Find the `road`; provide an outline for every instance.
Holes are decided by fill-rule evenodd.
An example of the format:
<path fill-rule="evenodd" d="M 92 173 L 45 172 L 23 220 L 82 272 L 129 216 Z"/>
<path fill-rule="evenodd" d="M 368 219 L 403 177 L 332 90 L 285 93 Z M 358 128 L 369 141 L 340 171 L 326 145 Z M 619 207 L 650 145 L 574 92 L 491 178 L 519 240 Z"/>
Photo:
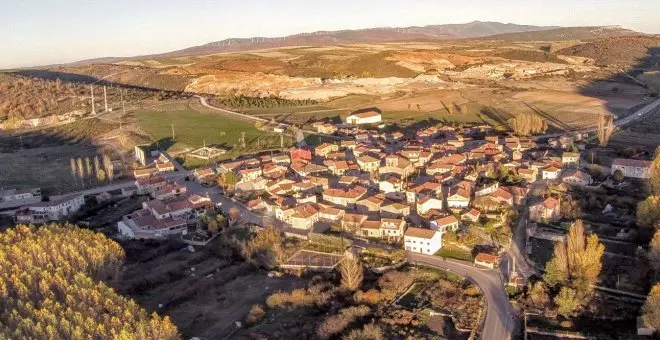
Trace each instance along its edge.
<path fill-rule="evenodd" d="M 624 126 L 634 122 L 645 117 L 649 114 L 653 113 L 656 108 L 660 105 L 660 99 L 657 99 L 637 111 L 626 117 L 621 119 L 615 120 L 613 124 L 615 128 Z M 563 133 L 558 133 L 542 135 L 534 136 L 532 137 L 536 139 L 551 138 L 563 136 L 567 133 L 572 132 L 576 132 L 585 133 L 598 131 L 596 127 L 590 127 L 588 128 L 580 129 L 571 131 L 567 131 Z"/>
<path fill-rule="evenodd" d="M 487 303 L 486 316 L 484 325 L 480 339 L 494 339 L 503 340 L 510 339 L 511 335 L 519 321 L 515 319 L 515 314 L 513 309 L 504 290 L 502 282 L 497 270 L 483 269 L 475 267 L 469 262 L 441 258 L 436 256 L 408 252 L 407 257 L 410 263 L 419 263 L 442 269 L 446 269 L 469 279 L 481 288 Z"/>

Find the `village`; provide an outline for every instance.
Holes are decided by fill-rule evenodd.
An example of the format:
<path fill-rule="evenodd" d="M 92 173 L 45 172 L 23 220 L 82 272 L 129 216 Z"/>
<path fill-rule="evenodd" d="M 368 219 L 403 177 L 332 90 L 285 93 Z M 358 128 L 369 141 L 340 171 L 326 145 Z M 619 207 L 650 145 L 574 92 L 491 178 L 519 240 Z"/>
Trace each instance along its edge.
<path fill-rule="evenodd" d="M 53 198 L 42 198 L 39 189 L 25 190 L 4 189 L 1 203 L 21 206 L 13 212 L 16 223 L 37 224 L 67 220 L 90 226 L 101 212 L 113 211 L 104 221 L 112 223 L 114 238 L 126 240 L 155 240 L 176 239 L 192 247 L 205 247 L 224 230 L 246 229 L 256 232 L 264 228 L 276 228 L 288 237 L 309 242 L 280 262 L 280 269 L 327 271 L 335 269 L 347 254 L 358 253 L 368 267 L 385 268 L 407 262 L 457 261 L 500 274 L 502 286 L 516 290 L 526 285 L 529 277 L 541 273 L 552 254 L 553 243 L 566 239 L 566 232 L 576 218 L 585 219 L 604 242 L 611 261 L 605 260 L 607 276 L 603 276 L 603 288 L 626 292 L 641 297 L 647 287 L 639 283 L 645 272 L 634 257 L 636 232 L 629 227 L 634 221 L 634 202 L 597 196 L 604 191 L 629 192 L 650 177 L 651 161 L 623 157 L 613 158 L 609 164 L 595 164 L 588 147 L 589 133 L 568 133 L 544 138 L 515 136 L 498 131 L 489 125 L 465 126 L 430 124 L 414 129 L 397 127 L 384 122 L 378 110 L 367 110 L 351 114 L 341 123 L 330 120 L 315 121 L 307 127 L 326 137 L 318 145 L 307 145 L 303 142 L 286 150 L 263 152 L 217 162 L 213 161 L 223 150 L 205 146 L 190 153 L 208 164 L 188 171 L 166 151 L 136 145 L 134 180 L 118 184 L 115 190 L 95 190 L 96 194 L 73 193 Z"/>

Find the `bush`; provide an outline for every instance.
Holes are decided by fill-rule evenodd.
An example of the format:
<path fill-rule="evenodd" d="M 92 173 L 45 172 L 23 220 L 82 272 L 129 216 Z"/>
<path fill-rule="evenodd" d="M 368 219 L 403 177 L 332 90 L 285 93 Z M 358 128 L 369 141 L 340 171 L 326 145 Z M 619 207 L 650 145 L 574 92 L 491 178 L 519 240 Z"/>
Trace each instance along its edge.
<path fill-rule="evenodd" d="M 389 302 L 394 300 L 397 294 L 396 291 L 388 289 L 386 290 L 380 291 L 376 289 L 371 289 L 365 292 L 359 291 L 354 294 L 354 300 L 360 304 L 377 305 L 385 301 Z"/>
<path fill-rule="evenodd" d="M 344 331 L 344 329 L 359 318 L 368 315 L 370 311 L 369 307 L 362 305 L 361 306 L 345 308 L 339 311 L 339 314 L 328 317 L 321 323 L 317 329 L 317 336 L 321 339 L 328 339 L 335 335 Z"/>
<path fill-rule="evenodd" d="M 379 340 L 383 339 L 383 335 L 380 326 L 372 324 L 369 324 L 364 326 L 363 330 L 353 330 L 347 334 L 342 337 L 343 340 Z"/>
<path fill-rule="evenodd" d="M 246 322 L 251 325 L 258 323 L 265 317 L 265 312 L 261 306 L 262 305 L 256 304 L 254 305 L 253 305 L 248 314 L 246 318 Z"/>
<path fill-rule="evenodd" d="M 391 271 L 387 272 L 379 278 L 378 283 L 379 287 L 383 290 L 389 289 L 394 291 L 399 294 L 404 292 L 411 286 L 414 281 L 414 276 L 409 273 L 398 271 Z"/>

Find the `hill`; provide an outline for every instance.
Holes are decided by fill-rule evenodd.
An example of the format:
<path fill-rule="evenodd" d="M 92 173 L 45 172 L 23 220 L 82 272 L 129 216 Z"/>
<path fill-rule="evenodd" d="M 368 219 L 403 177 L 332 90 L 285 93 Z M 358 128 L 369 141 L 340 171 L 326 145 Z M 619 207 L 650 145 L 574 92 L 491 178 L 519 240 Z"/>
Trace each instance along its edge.
<path fill-rule="evenodd" d="M 591 58 L 595 60 L 596 64 L 600 66 L 607 66 L 626 67 L 633 66 L 646 69 L 657 68 L 660 61 L 660 37 L 656 36 L 630 36 L 626 37 L 618 37 L 602 39 L 562 49 L 555 52 L 556 54 Z"/>
<path fill-rule="evenodd" d="M 152 59 L 202 55 L 226 52 L 233 52 L 292 46 L 314 46 L 361 43 L 379 43 L 383 42 L 433 40 L 444 39 L 444 40 L 474 38 L 506 33 L 525 32 L 553 29 L 555 26 L 542 26 L 520 25 L 510 23 L 488 22 L 475 21 L 470 23 L 420 26 L 398 28 L 388 27 L 353 30 L 327 31 L 321 31 L 291 35 L 283 37 L 272 37 L 232 38 L 167 53 L 123 58 L 100 58 L 81 61 L 73 64 L 81 65 L 97 63 L 113 63 L 133 59 Z"/>
<path fill-rule="evenodd" d="M 640 33 L 617 26 L 595 26 L 593 27 L 566 27 L 532 31 L 510 33 L 498 34 L 480 38 L 480 40 L 522 41 L 555 41 L 578 40 L 590 40 L 602 38 L 639 35 Z"/>

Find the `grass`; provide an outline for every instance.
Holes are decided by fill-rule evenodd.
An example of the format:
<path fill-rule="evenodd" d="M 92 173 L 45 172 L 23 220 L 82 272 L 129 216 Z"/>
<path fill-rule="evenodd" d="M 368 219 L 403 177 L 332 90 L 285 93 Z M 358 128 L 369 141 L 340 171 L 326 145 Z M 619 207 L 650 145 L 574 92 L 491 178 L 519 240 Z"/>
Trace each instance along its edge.
<path fill-rule="evenodd" d="M 450 245 L 446 245 L 437 252 L 436 252 L 435 256 L 445 257 L 446 258 L 451 258 L 466 261 L 473 261 L 472 254 L 468 251 L 466 251 L 456 247 Z"/>
<path fill-rule="evenodd" d="M 176 144 L 180 143 L 193 148 L 202 147 L 206 142 L 206 145 L 215 145 L 232 149 L 237 148 L 241 137 L 241 133 L 245 133 L 246 151 L 256 151 L 280 146 L 280 138 L 278 134 L 257 130 L 252 122 L 232 118 L 225 115 L 201 112 L 189 106 L 185 109 L 166 111 L 150 111 L 142 110 L 135 113 L 136 120 L 143 129 L 155 140 L 172 139 L 172 125 L 174 129 L 174 137 Z M 292 139 L 286 135 L 284 141 L 285 145 L 290 145 Z"/>

